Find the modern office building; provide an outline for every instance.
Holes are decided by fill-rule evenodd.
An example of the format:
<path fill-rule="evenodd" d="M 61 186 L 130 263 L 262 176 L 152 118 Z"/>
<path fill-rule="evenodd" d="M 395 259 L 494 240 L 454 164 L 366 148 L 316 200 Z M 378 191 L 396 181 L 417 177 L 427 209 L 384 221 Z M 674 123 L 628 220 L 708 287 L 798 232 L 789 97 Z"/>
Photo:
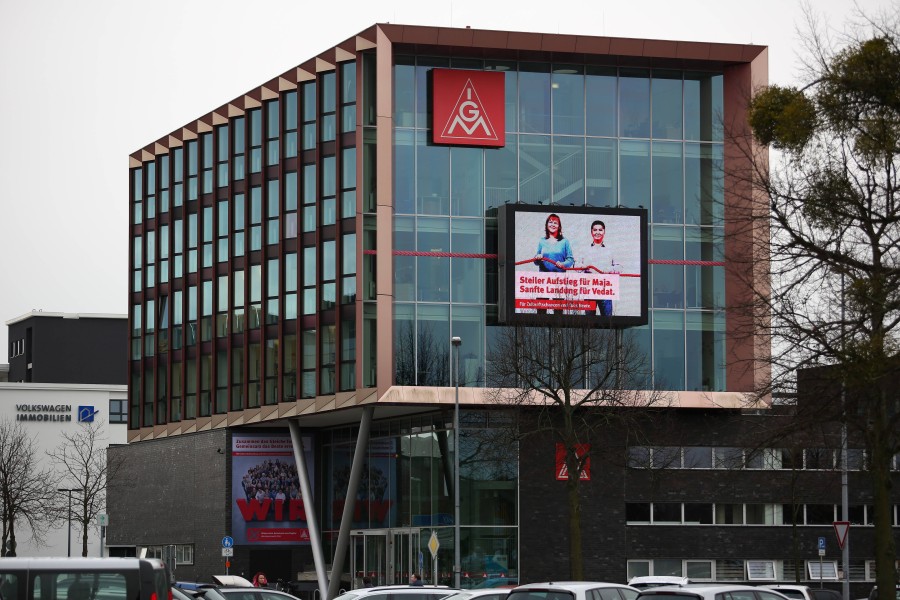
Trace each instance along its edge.
<path fill-rule="evenodd" d="M 753 447 L 756 421 L 772 416 L 766 407 L 745 415 L 743 398 L 768 378 L 763 332 L 744 329 L 736 308 L 768 281 L 741 265 L 766 259 L 766 249 L 749 238 L 741 221 L 758 208 L 738 174 L 747 163 L 730 135 L 742 130 L 750 91 L 767 82 L 767 48 L 753 45 L 631 39 L 381 24 L 369 28 L 146 145 L 130 155 L 129 445 L 110 449 L 132 465 L 111 497 L 109 543 L 119 551 L 175 556 L 177 578 L 205 578 L 223 571 L 322 581 L 334 560 L 344 586 L 402 581 L 414 570 L 446 582 L 454 562 L 453 417 L 459 372 L 462 566 L 469 583 L 494 575 L 533 581 L 567 577 L 567 508 L 552 436 L 485 451 L 481 444 L 509 421 L 487 392 L 499 332 L 514 322 L 579 311 L 585 323 L 601 323 L 605 303 L 583 292 L 577 299 L 514 285 L 514 277 L 544 290 L 588 253 L 596 220 L 625 253 L 591 285 L 612 290 L 611 317 L 646 353 L 655 381 L 671 398 L 666 427 L 651 427 L 639 446 L 613 428 L 590 442 L 602 448 L 581 488 L 587 578 L 623 582 L 630 574 L 686 574 L 700 580 L 810 579 L 805 559 L 818 563 L 814 536 L 831 532 L 831 521 L 811 520 L 796 553 L 784 511 L 786 488 L 771 485 L 792 473 L 775 462 L 733 470 L 734 458 Z M 551 214 L 573 249 L 558 260 L 533 248 L 550 237 Z M 662 449 L 678 458 L 665 473 L 645 466 Z M 831 494 L 810 483 L 804 503 L 836 503 Z"/>
<path fill-rule="evenodd" d="M 128 335 L 126 315 L 63 313 L 32 311 L 6 322 L 9 338 L 9 380 L 16 382 L 125 385 L 127 378 L 127 360 L 123 360 L 123 355 L 127 351 Z"/>

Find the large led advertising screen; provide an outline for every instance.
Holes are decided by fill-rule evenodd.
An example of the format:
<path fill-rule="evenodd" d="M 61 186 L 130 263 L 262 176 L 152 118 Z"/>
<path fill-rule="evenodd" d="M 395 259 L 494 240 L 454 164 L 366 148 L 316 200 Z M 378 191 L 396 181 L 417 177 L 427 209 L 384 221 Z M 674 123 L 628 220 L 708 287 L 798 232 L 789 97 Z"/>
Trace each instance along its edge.
<path fill-rule="evenodd" d="M 500 322 L 508 324 L 613 327 L 641 325 L 648 323 L 647 211 L 642 209 L 545 206 L 541 205 L 507 204 L 499 209 Z"/>

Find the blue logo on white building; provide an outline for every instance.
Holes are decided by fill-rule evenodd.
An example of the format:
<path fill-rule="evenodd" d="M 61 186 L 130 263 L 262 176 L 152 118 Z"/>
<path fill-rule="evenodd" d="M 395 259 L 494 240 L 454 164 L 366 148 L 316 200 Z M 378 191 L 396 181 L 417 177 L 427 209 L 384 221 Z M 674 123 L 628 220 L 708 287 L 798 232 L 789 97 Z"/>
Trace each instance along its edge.
<path fill-rule="evenodd" d="M 79 406 L 78 410 L 77 417 L 78 422 L 85 423 L 90 423 L 94 422 L 94 417 L 100 411 L 91 406 Z"/>

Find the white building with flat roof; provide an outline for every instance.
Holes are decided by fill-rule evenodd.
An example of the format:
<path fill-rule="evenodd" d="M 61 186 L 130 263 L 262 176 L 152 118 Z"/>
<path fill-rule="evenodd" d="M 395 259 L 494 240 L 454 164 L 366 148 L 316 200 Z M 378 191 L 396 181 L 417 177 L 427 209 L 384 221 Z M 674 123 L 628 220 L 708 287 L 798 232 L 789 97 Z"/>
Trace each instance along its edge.
<path fill-rule="evenodd" d="M 64 434 L 75 434 L 89 422 L 100 423 L 104 448 L 112 444 L 125 444 L 127 436 L 127 386 L 121 385 L 14 383 L 0 382 L 0 421 L 20 424 L 26 433 L 34 440 L 40 469 L 54 466 L 48 454 L 65 441 Z M 43 545 L 38 545 L 26 523 L 18 519 L 15 525 L 16 537 L 16 556 L 67 556 L 68 529 L 65 524 L 52 528 L 47 532 Z M 99 525 L 89 528 L 88 556 L 101 556 L 101 533 Z M 72 556 L 81 556 L 81 528 L 73 521 L 71 533 Z M 59 483 L 47 482 L 59 488 L 76 487 L 64 480 Z M 78 497 L 76 492 L 73 496 L 73 508 Z"/>

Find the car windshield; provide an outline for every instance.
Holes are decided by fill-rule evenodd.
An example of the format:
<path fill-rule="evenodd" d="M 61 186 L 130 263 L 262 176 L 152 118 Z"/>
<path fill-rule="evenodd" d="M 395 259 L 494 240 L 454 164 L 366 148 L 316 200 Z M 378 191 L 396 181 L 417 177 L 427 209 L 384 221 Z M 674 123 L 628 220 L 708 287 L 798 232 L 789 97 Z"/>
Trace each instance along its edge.
<path fill-rule="evenodd" d="M 778 588 L 774 590 L 790 598 L 802 599 L 806 598 L 805 597 L 801 590 L 790 589 Z"/>

